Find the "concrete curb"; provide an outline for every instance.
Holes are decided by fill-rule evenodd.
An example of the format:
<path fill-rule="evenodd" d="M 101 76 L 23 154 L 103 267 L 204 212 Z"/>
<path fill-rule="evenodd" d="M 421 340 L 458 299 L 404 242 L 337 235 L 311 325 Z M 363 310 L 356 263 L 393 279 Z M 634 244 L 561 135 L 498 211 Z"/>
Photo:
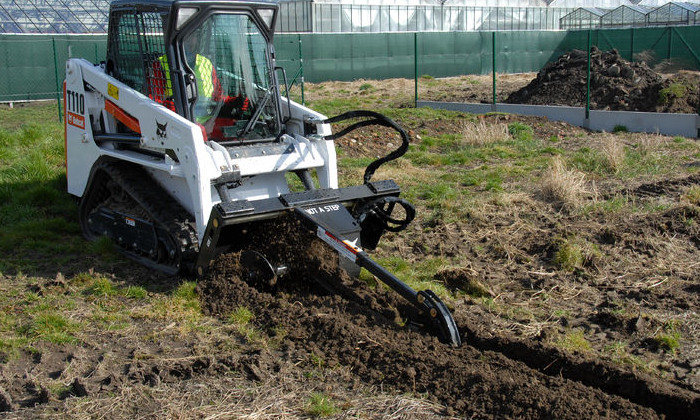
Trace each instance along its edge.
<path fill-rule="evenodd" d="M 481 104 L 448 102 L 418 101 L 417 106 L 479 114 L 498 112 L 521 115 L 541 116 L 556 121 L 562 121 L 591 130 L 612 132 L 615 126 L 625 126 L 629 132 L 655 133 L 672 136 L 681 136 L 691 138 L 700 138 L 700 114 L 680 114 L 624 111 L 606 111 L 590 110 L 589 119 L 585 119 L 585 108 L 580 107 L 506 104 L 501 103 L 493 104 Z"/>

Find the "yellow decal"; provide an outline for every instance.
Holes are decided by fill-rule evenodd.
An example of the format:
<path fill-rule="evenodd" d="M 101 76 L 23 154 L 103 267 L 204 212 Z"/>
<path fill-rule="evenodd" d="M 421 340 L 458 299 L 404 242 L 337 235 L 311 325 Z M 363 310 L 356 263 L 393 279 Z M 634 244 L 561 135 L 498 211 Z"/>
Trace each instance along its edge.
<path fill-rule="evenodd" d="M 113 97 L 114 99 L 119 100 L 119 88 L 115 86 L 110 83 L 108 83 L 108 92 L 109 96 Z"/>

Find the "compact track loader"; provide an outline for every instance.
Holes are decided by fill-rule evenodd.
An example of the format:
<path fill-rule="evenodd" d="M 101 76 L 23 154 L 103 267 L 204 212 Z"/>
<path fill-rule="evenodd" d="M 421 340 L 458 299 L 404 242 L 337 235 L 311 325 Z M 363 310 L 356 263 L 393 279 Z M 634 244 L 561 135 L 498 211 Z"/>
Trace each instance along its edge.
<path fill-rule="evenodd" d="M 78 198 L 82 232 L 91 241 L 106 235 L 129 257 L 149 267 L 173 274 L 183 271 L 204 275 L 220 253 L 239 251 L 252 276 L 268 280 L 284 275 L 285 261 L 271 261 L 248 244 L 247 233 L 266 221 L 287 216 L 297 221 L 298 228 L 312 231 L 337 253 L 339 265 L 355 276 L 362 266 L 418 308 L 423 317 L 418 322 L 448 344 L 460 346 L 460 338 L 454 320 L 443 302 L 431 291 L 415 291 L 371 259 L 362 249 L 374 249 L 384 232 L 401 230 L 414 218 L 414 207 L 399 197 L 400 189 L 392 180 L 375 181 L 371 179 L 379 165 L 403 155 L 408 148 L 409 136 L 390 119 L 370 111 L 355 111 L 329 119 L 281 95 L 278 76 L 287 84 L 284 70 L 276 67 L 272 39 L 277 17 L 277 4 L 265 1 L 159 0 L 116 0 L 110 6 L 107 60 L 96 65 L 82 59 L 67 60 L 64 90 L 67 191 Z M 362 185 L 339 188 L 334 140 L 352 130 L 375 123 L 395 130 L 403 141 L 395 151 L 367 166 Z M 330 124 L 349 119 L 358 121 L 333 135 Z"/>

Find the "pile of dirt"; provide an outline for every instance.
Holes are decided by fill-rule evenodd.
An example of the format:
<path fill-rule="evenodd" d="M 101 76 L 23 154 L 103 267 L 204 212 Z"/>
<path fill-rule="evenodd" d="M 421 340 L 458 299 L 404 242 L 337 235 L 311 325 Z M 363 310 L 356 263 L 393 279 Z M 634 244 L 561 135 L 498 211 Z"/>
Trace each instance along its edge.
<path fill-rule="evenodd" d="M 605 52 L 593 47 L 591 57 L 591 78 L 590 82 L 591 96 L 591 107 L 597 109 L 650 111 L 655 107 L 659 88 L 664 79 L 643 63 L 630 63 L 620 57 L 616 50 Z M 574 50 L 560 56 L 557 60 L 546 65 L 529 85 L 510 95 L 507 99 L 506 103 L 521 103 L 526 104 L 584 106 L 586 102 L 587 56 L 586 51 Z"/>
<path fill-rule="evenodd" d="M 698 95 L 697 76 L 690 72 L 680 73 L 667 79 L 643 62 L 630 62 L 622 58 L 616 50 L 602 51 L 593 46 L 590 61 L 590 105 L 592 109 L 605 110 L 625 110 L 630 111 L 695 113 L 698 109 Z M 585 51 L 574 50 L 560 56 L 557 60 L 546 65 L 531 83 L 510 95 L 505 102 L 510 103 L 548 105 L 585 106 L 588 58 Z"/>
<path fill-rule="evenodd" d="M 700 112 L 700 73 L 691 71 L 679 71 L 664 82 L 662 87 L 659 91 L 659 103 L 656 108 L 656 112 L 687 113 L 695 113 Z"/>

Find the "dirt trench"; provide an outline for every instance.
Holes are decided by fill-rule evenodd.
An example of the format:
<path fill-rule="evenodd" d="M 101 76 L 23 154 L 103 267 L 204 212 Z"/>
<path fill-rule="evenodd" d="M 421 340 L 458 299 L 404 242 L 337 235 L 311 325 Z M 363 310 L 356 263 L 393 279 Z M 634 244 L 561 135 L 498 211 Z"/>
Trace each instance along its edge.
<path fill-rule="evenodd" d="M 477 326 L 489 322 L 467 308 L 456 313 L 455 317 L 465 343 L 461 348 L 450 348 L 433 337 L 398 324 L 392 316 L 406 305 L 397 295 L 381 288 L 371 289 L 361 282 L 329 272 L 328 255 L 317 246 L 311 246 L 317 251 L 315 267 L 322 267 L 325 277 L 340 294 L 330 294 L 315 284 L 312 273 L 286 279 L 274 291 L 258 289 L 241 280 L 241 270 L 237 254 L 222 255 L 198 288 L 205 313 L 225 315 L 241 306 L 253 311 L 260 326 L 268 331 L 285 331 L 285 339 L 277 357 L 294 360 L 298 353 L 312 354 L 329 366 L 345 366 L 363 381 L 400 391 L 424 394 L 433 401 L 448 407 L 445 414 L 481 418 L 635 418 L 692 418 L 700 409 L 697 394 L 649 376 L 624 372 L 613 366 L 568 355 L 534 342 L 523 342 L 493 337 Z M 259 365 L 272 365 L 272 360 L 261 360 Z"/>

